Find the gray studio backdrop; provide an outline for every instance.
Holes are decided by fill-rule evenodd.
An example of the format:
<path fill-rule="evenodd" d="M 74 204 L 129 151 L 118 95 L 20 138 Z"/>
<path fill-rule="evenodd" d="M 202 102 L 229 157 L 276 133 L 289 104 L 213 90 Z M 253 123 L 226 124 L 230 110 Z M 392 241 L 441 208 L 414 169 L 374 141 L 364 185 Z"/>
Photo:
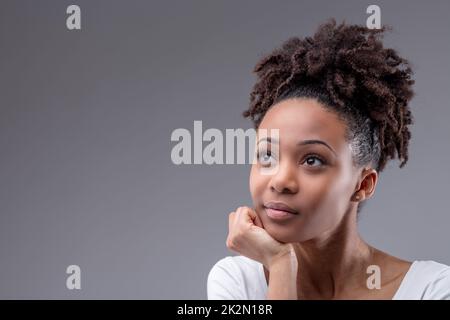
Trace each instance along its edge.
<path fill-rule="evenodd" d="M 371 3 L 380 5 L 382 23 L 393 25 L 394 31 L 386 36 L 385 44 L 397 49 L 412 62 L 415 70 L 417 94 L 412 103 L 415 120 L 409 163 L 401 170 L 397 162 L 391 163 L 381 176 L 376 193 L 363 211 L 359 230 L 368 242 L 390 253 L 406 259 L 431 259 L 450 265 L 449 200 L 450 116 L 450 40 L 449 1 L 205 1 L 0 1 L 0 8 L 0 298 L 124 299 L 205 299 L 207 274 L 214 263 L 230 253 L 225 246 L 229 212 L 241 205 L 251 205 L 248 183 L 249 165 L 173 165 L 170 156 L 174 142 L 170 141 L 172 130 L 185 127 L 192 132 L 194 120 L 202 120 L 204 128 L 251 128 L 250 121 L 242 118 L 241 113 L 247 106 L 254 77 L 251 72 L 257 60 L 289 37 L 311 35 L 319 24 L 331 17 L 353 23 L 366 24 L 366 9 Z M 66 8 L 73 3 L 81 7 L 81 30 L 66 29 Z M 66 267 L 73 264 L 81 267 L 81 290 L 68 290 L 66 286 Z"/>

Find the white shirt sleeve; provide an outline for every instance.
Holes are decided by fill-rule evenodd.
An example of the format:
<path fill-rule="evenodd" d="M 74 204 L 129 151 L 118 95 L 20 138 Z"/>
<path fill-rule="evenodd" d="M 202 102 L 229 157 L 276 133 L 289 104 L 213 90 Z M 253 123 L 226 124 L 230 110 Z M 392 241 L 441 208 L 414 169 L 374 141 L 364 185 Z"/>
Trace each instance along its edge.
<path fill-rule="evenodd" d="M 450 267 L 447 267 L 437 274 L 437 275 L 428 285 L 425 291 L 423 299 L 436 300 L 450 300 Z"/>
<path fill-rule="evenodd" d="M 450 266 L 431 260 L 416 260 L 413 263 L 404 278 L 394 298 L 400 300 L 450 300 Z"/>
<path fill-rule="evenodd" d="M 241 290 L 243 281 L 242 274 L 231 257 L 225 257 L 216 263 L 209 272 L 207 280 L 207 294 L 208 300 L 244 300 L 245 296 Z"/>

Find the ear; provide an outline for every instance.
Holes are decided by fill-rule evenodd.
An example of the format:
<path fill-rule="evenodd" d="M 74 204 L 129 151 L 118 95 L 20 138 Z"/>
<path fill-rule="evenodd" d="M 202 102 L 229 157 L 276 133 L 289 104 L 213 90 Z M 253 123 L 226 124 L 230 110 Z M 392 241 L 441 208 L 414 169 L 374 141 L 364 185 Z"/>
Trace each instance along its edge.
<path fill-rule="evenodd" d="M 376 170 L 372 168 L 364 168 L 361 173 L 361 175 L 358 180 L 358 184 L 356 189 L 352 197 L 352 201 L 359 202 L 371 198 L 375 191 L 376 186 L 378 179 L 378 174 Z"/>

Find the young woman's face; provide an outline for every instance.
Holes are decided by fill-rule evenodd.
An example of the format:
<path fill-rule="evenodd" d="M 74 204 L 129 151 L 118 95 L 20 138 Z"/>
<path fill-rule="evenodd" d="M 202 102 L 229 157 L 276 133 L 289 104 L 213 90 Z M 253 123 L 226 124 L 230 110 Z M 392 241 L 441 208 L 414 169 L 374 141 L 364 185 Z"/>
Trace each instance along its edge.
<path fill-rule="evenodd" d="M 280 242 L 300 242 L 331 234 L 336 228 L 344 216 L 353 207 L 356 211 L 356 202 L 351 202 L 358 180 L 357 169 L 353 166 L 350 145 L 345 139 L 346 125 L 333 113 L 326 110 L 318 101 L 311 99 L 288 99 L 271 107 L 259 125 L 256 151 L 259 155 L 259 160 L 252 165 L 250 176 L 250 189 L 255 209 L 267 232 Z M 270 202 L 283 202 L 298 213 L 282 220 L 269 217 L 265 205 Z M 261 129 L 266 129 L 269 136 L 271 129 L 279 129 L 279 142 L 272 141 L 263 147 Z M 272 174 L 263 174 L 264 168 L 269 165 L 276 168 Z M 267 153 L 267 149 L 272 150 L 278 148 L 278 152 Z M 307 143 L 308 140 L 322 141 Z M 278 153 L 278 159 L 274 154 Z"/>

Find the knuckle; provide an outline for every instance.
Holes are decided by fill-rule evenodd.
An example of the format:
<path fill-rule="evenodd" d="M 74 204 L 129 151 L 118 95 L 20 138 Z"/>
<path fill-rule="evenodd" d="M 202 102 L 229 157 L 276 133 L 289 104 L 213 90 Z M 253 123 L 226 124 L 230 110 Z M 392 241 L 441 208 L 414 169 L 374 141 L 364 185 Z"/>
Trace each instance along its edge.
<path fill-rule="evenodd" d="M 235 245 L 234 241 L 230 238 L 229 237 L 226 241 L 226 244 L 227 248 L 231 249 L 235 249 Z"/>
<path fill-rule="evenodd" d="M 245 229 L 244 231 L 241 227 L 240 229 L 236 231 L 236 238 L 243 238 L 245 235 Z"/>

